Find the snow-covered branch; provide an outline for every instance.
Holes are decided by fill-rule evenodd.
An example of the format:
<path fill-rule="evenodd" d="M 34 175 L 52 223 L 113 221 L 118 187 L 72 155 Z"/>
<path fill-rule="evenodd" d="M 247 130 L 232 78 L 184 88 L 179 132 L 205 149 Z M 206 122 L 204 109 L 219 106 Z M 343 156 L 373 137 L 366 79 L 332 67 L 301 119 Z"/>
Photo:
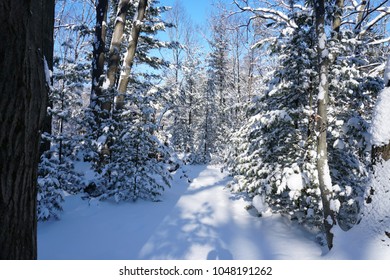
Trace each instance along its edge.
<path fill-rule="evenodd" d="M 378 45 L 383 43 L 390 42 L 390 37 L 386 38 L 380 40 L 376 40 L 372 42 L 368 43 L 368 45 Z"/>
<path fill-rule="evenodd" d="M 245 6 L 245 7 L 241 6 L 236 0 L 234 0 L 234 4 L 243 12 L 249 12 L 254 13 L 256 17 L 273 20 L 273 21 L 278 22 L 284 22 L 293 28 L 297 28 L 297 27 L 296 23 L 292 20 L 284 13 L 280 11 L 274 9 L 266 8 L 258 7 L 260 8 L 253 8 L 249 6 Z"/>
<path fill-rule="evenodd" d="M 376 10 L 380 12 L 380 13 L 373 19 L 369 22 L 365 26 L 358 35 L 362 36 L 368 32 L 371 28 L 381 20 L 387 16 L 390 15 L 390 7 L 384 7 Z"/>

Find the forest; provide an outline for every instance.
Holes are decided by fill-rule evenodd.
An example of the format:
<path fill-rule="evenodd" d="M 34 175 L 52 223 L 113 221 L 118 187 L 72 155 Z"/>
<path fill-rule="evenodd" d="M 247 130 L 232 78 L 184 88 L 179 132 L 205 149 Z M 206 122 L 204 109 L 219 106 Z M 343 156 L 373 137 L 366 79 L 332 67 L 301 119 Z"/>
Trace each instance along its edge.
<path fill-rule="evenodd" d="M 246 211 L 256 215 L 255 219 L 264 219 L 270 215 L 280 215 L 314 236 L 315 242 L 327 252 L 334 250 L 337 228 L 346 233 L 361 224 L 386 247 L 390 246 L 390 68 L 389 0 L 213 0 L 208 7 L 207 22 L 197 24 L 183 2 L 192 0 L 175 0 L 168 7 L 163 0 L 63 0 L 31 2 L 27 8 L 8 0 L 0 3 L 0 34 L 8 34 L 0 48 L 0 86 L 2 93 L 0 104 L 0 178 L 0 259 L 37 259 L 37 225 L 52 222 L 61 223 L 64 202 L 68 197 L 79 196 L 85 201 L 113 202 L 120 207 L 146 201 L 149 208 L 158 208 L 167 190 L 175 190 L 176 174 L 204 166 L 215 167 L 230 178 L 224 186 L 230 193 L 247 197 Z M 197 183 L 191 177 L 187 183 Z"/>

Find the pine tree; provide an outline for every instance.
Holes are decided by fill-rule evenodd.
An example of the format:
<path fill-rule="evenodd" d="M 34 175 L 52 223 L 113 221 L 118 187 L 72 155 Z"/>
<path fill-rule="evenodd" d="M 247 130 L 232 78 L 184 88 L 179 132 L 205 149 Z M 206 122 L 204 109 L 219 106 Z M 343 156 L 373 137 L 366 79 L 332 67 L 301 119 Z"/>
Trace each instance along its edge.
<path fill-rule="evenodd" d="M 315 134 L 313 124 L 313 106 L 315 84 L 318 83 L 316 72 L 315 32 L 313 26 L 313 17 L 308 13 L 301 12 L 292 15 L 298 27 L 294 29 L 288 28 L 282 31 L 274 48 L 276 54 L 281 53 L 280 60 L 280 66 L 274 71 L 269 79 L 268 88 L 264 94 L 260 94 L 249 110 L 250 118 L 234 137 L 236 148 L 235 155 L 236 159 L 232 164 L 232 171 L 236 176 L 239 189 L 247 191 L 253 197 L 260 195 L 273 211 L 289 214 L 294 219 L 311 227 L 320 227 L 321 210 L 319 206 L 319 199 L 318 184 L 315 166 Z"/>
<path fill-rule="evenodd" d="M 57 51 L 54 58 L 54 67 L 51 77 L 53 82 L 49 96 L 49 102 L 48 115 L 51 121 L 51 131 L 43 134 L 43 139 L 50 143 L 50 147 L 42 154 L 38 174 L 38 188 L 37 203 L 38 220 L 47 220 L 51 218 L 59 218 L 59 213 L 62 209 L 63 192 L 76 193 L 82 190 L 81 180 L 82 175 L 74 169 L 74 162 L 85 155 L 80 155 L 83 146 L 85 126 L 83 122 L 84 116 L 84 99 L 90 89 L 86 86 L 90 80 L 89 44 L 91 32 L 85 17 L 89 9 L 82 9 L 79 14 L 81 22 L 59 18 L 62 24 L 55 37 L 55 42 Z"/>
<path fill-rule="evenodd" d="M 204 126 L 204 144 L 207 149 L 203 152 L 220 157 L 219 162 L 223 159 L 227 146 L 228 136 L 232 131 L 234 123 L 232 119 L 234 116 L 234 106 L 235 99 L 233 98 L 234 90 L 233 73 L 230 62 L 230 50 L 228 34 L 226 28 L 227 22 L 224 15 L 220 14 L 211 19 L 211 38 L 208 42 L 211 50 L 207 59 L 208 64 L 206 96 L 206 112 L 207 114 Z"/>
<path fill-rule="evenodd" d="M 161 94 L 163 90 L 153 85 L 159 79 L 158 75 L 149 72 L 148 69 L 159 69 L 167 65 L 166 61 L 151 55 L 153 50 L 171 46 L 156 39 L 156 33 L 165 29 L 165 23 L 160 19 L 160 14 L 166 10 L 157 6 L 157 1 L 140 1 L 138 6 L 131 5 L 126 7 L 125 12 L 121 6 L 114 10 L 116 14 L 124 12 L 123 38 L 128 39 L 118 43 L 114 39 L 117 35 L 114 30 L 112 34 L 111 46 L 118 44 L 112 48 L 116 52 L 108 56 L 108 73 L 102 90 L 114 96 L 114 101 L 110 107 L 109 116 L 101 121 L 97 140 L 93 141 L 96 153 L 104 156 L 104 165 L 99 162 L 95 165 L 99 177 L 95 183 L 96 188 L 90 191 L 91 195 L 103 199 L 112 198 L 118 202 L 122 200 L 137 200 L 138 198 L 156 200 L 165 188 L 169 186 L 170 175 L 168 171 L 168 163 L 171 158 L 171 151 L 164 141 L 165 137 L 159 133 L 158 115 L 163 101 Z M 119 72 L 119 65 L 114 65 L 114 59 L 122 50 L 125 54 L 121 70 L 127 70 Z M 111 75 L 120 79 L 111 81 Z M 114 22 L 118 23 L 117 16 Z"/>

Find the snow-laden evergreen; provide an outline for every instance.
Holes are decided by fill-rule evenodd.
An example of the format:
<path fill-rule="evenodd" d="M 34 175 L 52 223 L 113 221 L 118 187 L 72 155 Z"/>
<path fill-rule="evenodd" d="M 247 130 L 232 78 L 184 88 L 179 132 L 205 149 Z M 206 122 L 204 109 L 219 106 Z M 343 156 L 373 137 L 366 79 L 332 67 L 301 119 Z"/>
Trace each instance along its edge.
<path fill-rule="evenodd" d="M 81 176 L 74 167 L 74 162 L 78 160 L 83 146 L 85 127 L 83 120 L 85 116 L 83 109 L 85 105 L 85 97 L 89 89 L 86 85 L 90 82 L 90 64 L 88 60 L 88 54 L 90 50 L 87 43 L 90 38 L 90 31 L 84 22 L 71 24 L 60 31 L 56 38 L 56 47 L 60 50 L 54 58 L 54 68 L 49 78 L 53 81 L 49 97 L 48 115 L 51 121 L 51 132 L 45 132 L 41 137 L 50 143 L 50 148 L 42 153 L 38 171 L 38 187 L 37 204 L 38 220 L 46 220 L 53 217 L 57 219 L 62 208 L 63 194 L 64 190 L 70 193 L 78 193 L 82 190 Z"/>
<path fill-rule="evenodd" d="M 148 7 L 147 17 L 142 24 L 142 31 L 140 35 L 134 64 L 140 66 L 132 68 L 131 81 L 125 94 L 123 104 L 119 107 L 111 105 L 111 112 L 106 112 L 96 125 L 92 120 L 89 138 L 90 148 L 88 159 L 92 161 L 96 174 L 95 178 L 86 183 L 86 192 L 92 197 L 97 197 L 101 199 L 113 199 L 117 202 L 124 200 L 134 201 L 140 198 L 145 199 L 157 200 L 164 190 L 170 186 L 170 177 L 169 170 L 175 163 L 173 154 L 166 140 L 166 135 L 160 129 L 161 124 L 159 115 L 165 106 L 166 101 L 162 95 L 163 89 L 157 86 L 160 76 L 150 70 L 155 69 L 160 69 L 168 65 L 166 61 L 159 57 L 153 55 L 153 50 L 170 47 L 172 45 L 156 38 L 157 32 L 165 29 L 165 24 L 160 15 L 167 9 L 158 6 L 158 1 L 153 1 Z M 117 88 L 110 88 L 103 83 L 103 89 L 106 93 L 109 103 L 119 95 Z M 132 5 L 128 15 L 135 15 L 136 7 Z M 126 39 L 130 36 L 130 30 L 125 30 Z M 113 24 L 117 19 L 111 14 Z"/>
<path fill-rule="evenodd" d="M 157 108 L 151 104 L 158 104 L 159 93 L 157 89 L 152 88 L 144 94 L 146 84 L 142 84 L 140 88 L 132 93 L 124 109 L 116 113 L 113 117 L 113 121 L 110 128 L 110 137 L 113 141 L 110 145 L 110 154 L 106 164 L 102 170 L 101 179 L 96 182 L 97 188 L 93 191 L 93 195 L 103 199 L 113 197 L 115 201 L 145 199 L 158 200 L 164 189 L 168 188 L 170 185 L 169 163 L 174 164 L 172 152 L 167 142 L 160 140 L 157 134 L 158 126 L 155 119 L 157 112 Z"/>
<path fill-rule="evenodd" d="M 332 53 L 336 58 L 330 69 L 330 95 L 328 136 L 329 148 L 329 163 L 333 186 L 334 197 L 340 205 L 338 217 L 339 223 L 345 230 L 355 225 L 359 219 L 359 215 L 362 205 L 365 190 L 369 181 L 371 154 L 371 147 L 369 129 L 375 99 L 383 84 L 381 77 L 370 77 L 366 72 L 361 70 L 365 63 L 357 58 L 353 50 L 359 49 L 361 53 L 367 51 L 368 46 L 362 46 L 360 41 L 352 40 L 354 34 L 349 31 L 341 33 L 341 39 L 333 42 Z"/>
<path fill-rule="evenodd" d="M 317 82 L 315 71 L 314 31 L 312 25 L 312 18 L 308 13 L 296 14 L 295 22 L 299 25 L 297 29 L 288 28 L 281 33 L 278 43 L 274 48 L 276 53 L 283 53 L 280 57 L 280 66 L 270 76 L 268 90 L 260 94 L 250 110 L 251 116 L 247 122 L 235 135 L 236 143 L 236 159 L 232 166 L 232 171 L 237 181 L 238 189 L 247 191 L 253 196 L 261 195 L 273 211 L 290 214 L 294 218 L 313 226 L 320 226 L 320 215 L 319 196 L 315 168 L 315 161 L 316 154 L 314 144 L 315 140 L 314 121 L 314 89 Z"/>

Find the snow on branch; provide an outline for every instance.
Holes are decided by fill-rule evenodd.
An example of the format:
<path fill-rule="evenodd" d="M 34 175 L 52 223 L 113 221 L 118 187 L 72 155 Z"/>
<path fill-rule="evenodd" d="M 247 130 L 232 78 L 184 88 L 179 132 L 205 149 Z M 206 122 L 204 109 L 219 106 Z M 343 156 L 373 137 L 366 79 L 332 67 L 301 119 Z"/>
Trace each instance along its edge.
<path fill-rule="evenodd" d="M 380 9 L 381 11 L 374 19 L 367 23 L 367 24 L 364 29 L 363 28 L 359 35 L 363 35 L 368 31 L 377 23 L 385 17 L 389 15 L 390 15 L 390 7 L 385 7 L 387 8 Z"/>
<path fill-rule="evenodd" d="M 356 25 L 356 29 L 359 29 L 367 17 L 375 12 L 379 12 L 379 14 L 373 19 L 366 24 L 364 28 L 363 27 L 359 33 L 360 37 L 361 36 L 365 34 L 368 31 L 377 23 L 385 17 L 390 14 L 390 7 L 382 7 L 390 0 L 386 0 L 382 2 L 377 6 L 375 8 L 369 9 L 365 12 L 365 14 Z"/>
<path fill-rule="evenodd" d="M 259 48 L 263 46 L 262 45 L 268 42 L 273 42 L 277 40 L 277 37 L 269 37 L 271 38 L 266 38 L 257 42 L 253 45 L 252 44 L 251 49 Z"/>
<path fill-rule="evenodd" d="M 377 45 L 388 42 L 390 41 L 390 37 L 386 38 L 380 40 L 376 40 L 372 42 L 368 43 L 368 45 Z"/>
<path fill-rule="evenodd" d="M 291 8 L 298 9 L 304 11 L 308 10 L 307 9 L 307 8 L 299 4 L 294 3 L 293 5 L 292 3 L 292 5 L 283 1 L 281 3 L 284 7 L 288 8 L 293 7 Z"/>
<path fill-rule="evenodd" d="M 248 6 L 244 7 L 243 7 L 235 0 L 234 0 L 234 4 L 243 12 L 249 12 L 254 13 L 256 17 L 273 20 L 273 21 L 278 22 L 283 22 L 287 23 L 290 27 L 294 28 L 298 28 L 297 27 L 296 23 L 292 20 L 284 13 L 280 11 L 274 9 L 264 8 L 253 8 Z"/>

